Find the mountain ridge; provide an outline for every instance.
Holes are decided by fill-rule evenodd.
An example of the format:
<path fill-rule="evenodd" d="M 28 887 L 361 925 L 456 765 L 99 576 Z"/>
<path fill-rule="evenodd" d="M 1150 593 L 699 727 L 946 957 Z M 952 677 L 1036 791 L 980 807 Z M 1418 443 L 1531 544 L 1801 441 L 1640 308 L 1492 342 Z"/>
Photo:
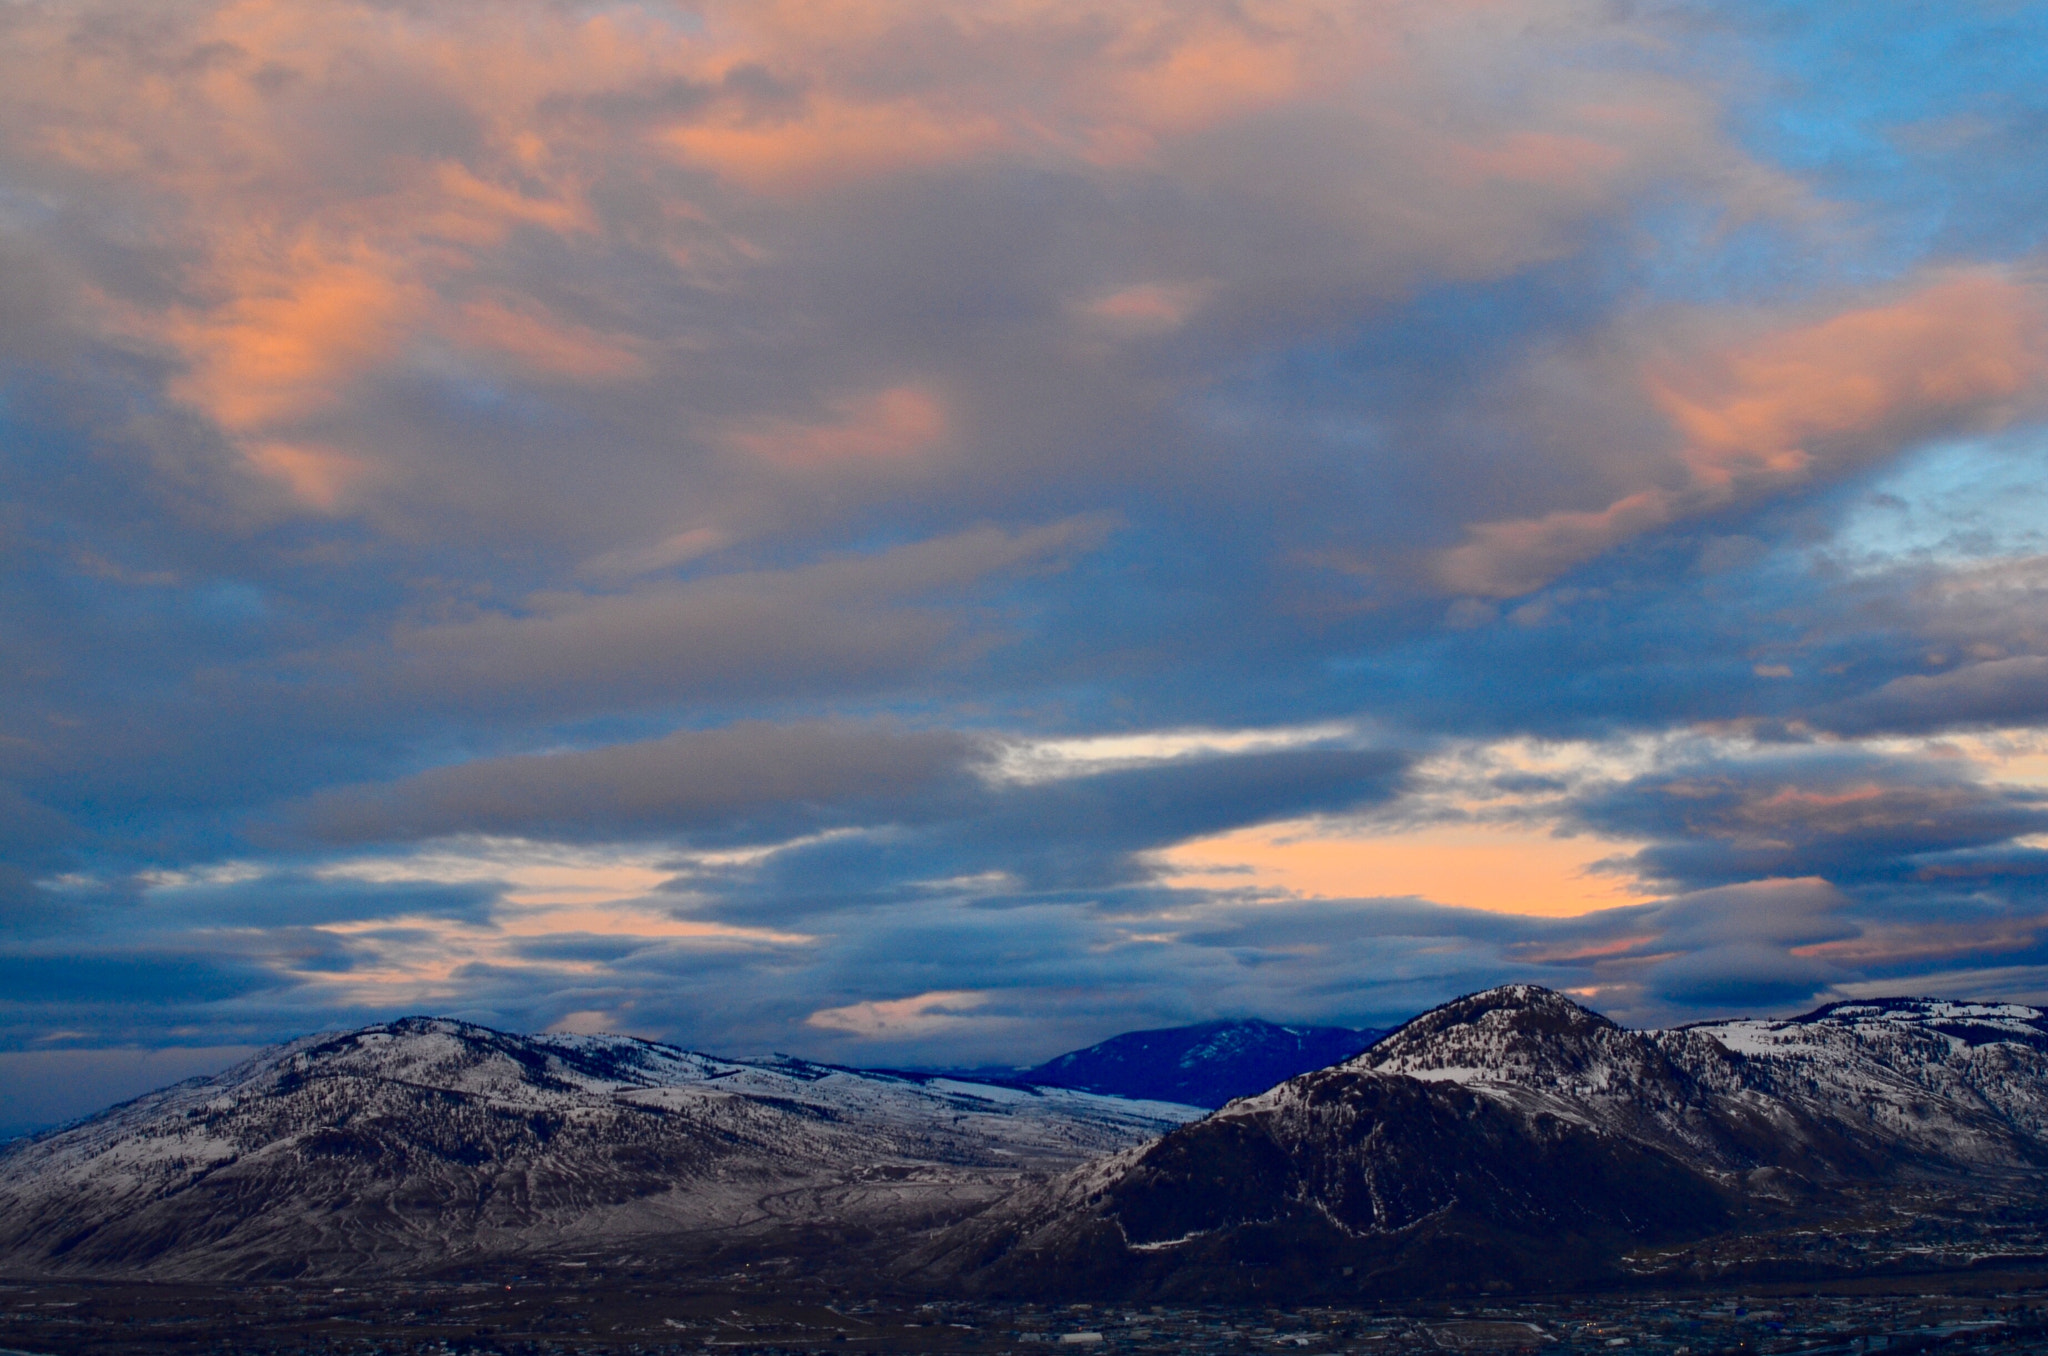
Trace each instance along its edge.
<path fill-rule="evenodd" d="M 874 1075 L 795 1060 L 731 1061 L 621 1036 L 518 1036 L 448 1019 L 409 1018 L 290 1042 L 214 1077 L 190 1080 L 0 1151 L 0 1259 L 19 1271 L 216 1278 L 295 1277 L 423 1268 L 579 1246 L 648 1246 L 704 1255 L 813 1235 L 844 1238 L 945 1219 L 1002 1194 L 1024 1176 L 1068 1167 L 1195 1117 L 1199 1110 L 1087 1094 Z"/>
<path fill-rule="evenodd" d="M 696 1275 L 766 1259 L 867 1284 L 985 1296 L 1220 1299 L 1381 1297 L 1538 1290 L 1922 1264 L 1943 1246 L 1959 1256 L 2048 1250 L 2048 1013 L 2027 1005 L 1902 998 L 1837 1003 L 1787 1019 L 1734 1019 L 1635 1032 L 1539 985 L 1504 985 L 1441 1004 L 1349 1057 L 1213 1110 L 927 1071 L 869 1071 L 784 1056 L 734 1061 L 622 1036 L 514 1035 L 448 1019 L 412 1018 L 291 1042 L 213 1078 L 189 1080 L 0 1152 L 0 1272 L 239 1280 L 418 1274 L 588 1256 Z"/>
<path fill-rule="evenodd" d="M 1291 1077 L 1350 1058 L 1384 1036 L 1386 1030 L 1275 1023 L 1254 1017 L 1127 1032 L 1016 1072 L 1017 1080 L 1040 1086 L 1059 1086 L 1104 1094 L 1184 1103 L 1216 1109 L 1239 1097 L 1255 1094 Z"/>
<path fill-rule="evenodd" d="M 2048 1177 L 2048 1014 L 2023 1006 L 1900 1000 L 1893 1010 L 1854 1005 L 1828 1012 L 1634 1033 L 1538 985 L 1503 985 L 1425 1012 L 1345 1064 L 1303 1075 L 1144 1144 L 1020 1192 L 939 1239 L 911 1262 L 912 1270 L 985 1294 L 1242 1299 L 1259 1293 L 1311 1298 L 1622 1284 L 1649 1274 L 1696 1277 L 1760 1258 L 1818 1221 L 1858 1221 L 1880 1253 L 1919 1222 L 1898 1212 L 1911 1200 L 1928 1216 L 1985 1206 L 1978 1234 L 1997 1235 L 1996 1208 L 2019 1203 L 2007 1222 L 2037 1248 Z M 1978 1044 L 1938 1028 L 1968 1026 Z"/>

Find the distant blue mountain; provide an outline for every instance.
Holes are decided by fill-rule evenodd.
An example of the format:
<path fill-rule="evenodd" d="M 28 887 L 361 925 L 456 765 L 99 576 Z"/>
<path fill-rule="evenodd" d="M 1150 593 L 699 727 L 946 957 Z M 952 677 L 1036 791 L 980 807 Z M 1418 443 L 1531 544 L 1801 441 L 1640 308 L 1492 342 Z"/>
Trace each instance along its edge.
<path fill-rule="evenodd" d="M 1254 1018 L 1126 1033 L 1007 1076 L 1017 1081 L 1127 1097 L 1218 1108 L 1235 1098 L 1259 1093 L 1294 1076 L 1326 1067 L 1357 1055 L 1387 1033 L 1380 1030 L 1317 1026 L 1285 1026 Z"/>

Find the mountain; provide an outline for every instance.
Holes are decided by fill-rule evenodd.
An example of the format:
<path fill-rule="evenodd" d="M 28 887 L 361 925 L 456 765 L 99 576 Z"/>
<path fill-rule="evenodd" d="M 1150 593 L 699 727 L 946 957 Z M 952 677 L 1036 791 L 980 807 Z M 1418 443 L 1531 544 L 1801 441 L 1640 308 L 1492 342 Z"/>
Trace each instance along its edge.
<path fill-rule="evenodd" d="M 297 1041 L 214 1078 L 193 1080 L 0 1152 L 0 1273 L 189 1280 L 303 1279 L 483 1272 L 572 1259 L 645 1266 L 675 1277 L 810 1270 L 857 1282 L 1029 1298 L 1359 1299 L 1621 1285 L 1780 1280 L 2048 1255 L 2048 1015 L 2032 1007 L 1900 999 L 1834 1004 L 1803 1016 L 1631 1032 L 1549 990 L 1516 984 L 1434 1008 L 1355 1056 L 1201 1115 L 1195 1107 L 1057 1088 L 848 1069 L 785 1058 L 739 1062 L 619 1037 L 519 1036 L 423 1017 Z M 1205 1066 L 1160 1056 L 1162 1079 Z M 1190 1040 L 1168 1051 L 1234 1050 Z"/>
<path fill-rule="evenodd" d="M 1127 1033 L 1010 1075 L 1025 1084 L 1068 1088 L 1115 1096 L 1189 1104 L 1214 1109 L 1237 1098 L 1261 1092 L 1286 1079 L 1353 1057 L 1387 1033 L 1381 1030 L 1315 1026 L 1286 1026 L 1249 1018 Z"/>
<path fill-rule="evenodd" d="M 0 1152 L 0 1274 L 66 1274 L 231 1279 L 337 1276 L 423 1270 L 543 1254 L 655 1255 L 707 1264 L 721 1258 L 842 1250 L 880 1234 L 955 1220 L 1027 1180 L 1151 1138 L 1199 1114 L 1196 1108 L 938 1078 L 881 1075 L 788 1059 L 735 1062 L 621 1037 L 516 1036 L 461 1022 L 415 1018 L 294 1042 L 213 1078 L 192 1080 Z"/>
<path fill-rule="evenodd" d="M 1297 1077 L 1163 1137 L 1021 1191 L 907 1259 L 910 1273 L 982 1294 L 1202 1298 L 1359 1296 L 1530 1289 L 1923 1265 L 1948 1253 L 2048 1250 L 2048 1017 L 2033 1007 L 1904 999 L 1833 1005 L 1802 1017 L 1631 1032 L 1547 989 L 1516 984 L 1469 996 L 1423 1014 L 1345 1064 Z"/>

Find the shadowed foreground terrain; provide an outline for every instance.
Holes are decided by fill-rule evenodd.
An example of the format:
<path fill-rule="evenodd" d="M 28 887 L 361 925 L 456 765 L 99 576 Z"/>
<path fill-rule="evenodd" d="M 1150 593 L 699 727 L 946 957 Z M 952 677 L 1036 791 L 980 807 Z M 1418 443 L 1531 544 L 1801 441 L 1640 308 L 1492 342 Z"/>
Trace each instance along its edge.
<path fill-rule="evenodd" d="M 1818 1286 L 1751 1286 L 1732 1291 L 1646 1291 L 1475 1303 L 1384 1303 L 1375 1305 L 992 1303 L 841 1292 L 804 1282 L 730 1279 L 722 1286 L 684 1286 L 662 1275 L 594 1266 L 551 1269 L 491 1280 L 418 1280 L 371 1287 L 158 1285 L 80 1282 L 0 1285 L 0 1346 L 60 1356 L 190 1356 L 227 1352 L 257 1356 L 566 1356 L 570 1353 L 885 1353 L 996 1356 L 1080 1348 L 1145 1356 L 1261 1353 L 1542 1352 L 1549 1356 L 1745 1356 L 1799 1352 L 2028 1354 L 2048 1352 L 2048 1266 L 1995 1268 Z"/>

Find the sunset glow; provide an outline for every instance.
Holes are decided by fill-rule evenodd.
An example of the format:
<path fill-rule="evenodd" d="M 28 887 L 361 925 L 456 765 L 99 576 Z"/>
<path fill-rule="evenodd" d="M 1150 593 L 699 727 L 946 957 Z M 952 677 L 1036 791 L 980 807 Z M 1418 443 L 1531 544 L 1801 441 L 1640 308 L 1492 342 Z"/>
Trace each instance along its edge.
<path fill-rule="evenodd" d="M 2040 7 L 1615 6 L 1600 0 L 990 0 L 509 0 L 489 6 L 356 0 L 53 0 L 0 13 L 0 1097 L 46 1108 L 58 1048 L 95 1070 L 186 1067 L 107 1051 L 227 1050 L 422 1009 L 528 1030 L 617 1028 L 735 1054 L 778 1049 L 849 1062 L 1035 1060 L 1077 1037 L 1230 1015 L 1374 1026 L 1509 978 L 1584 993 L 1623 1022 L 1673 1022 L 1882 991 L 2048 997 L 2048 288 L 2040 232 Z"/>
<path fill-rule="evenodd" d="M 1549 917 L 1569 917 L 1652 897 L 1656 893 L 1637 884 L 1623 871 L 1599 869 L 1639 845 L 1563 837 L 1538 827 L 1446 826 L 1405 833 L 1377 833 L 1316 821 L 1265 825 L 1179 845 L 1159 854 L 1163 882 L 1178 889 L 1239 890 L 1312 898 L 1345 899 L 1406 896 L 1452 906 Z"/>

